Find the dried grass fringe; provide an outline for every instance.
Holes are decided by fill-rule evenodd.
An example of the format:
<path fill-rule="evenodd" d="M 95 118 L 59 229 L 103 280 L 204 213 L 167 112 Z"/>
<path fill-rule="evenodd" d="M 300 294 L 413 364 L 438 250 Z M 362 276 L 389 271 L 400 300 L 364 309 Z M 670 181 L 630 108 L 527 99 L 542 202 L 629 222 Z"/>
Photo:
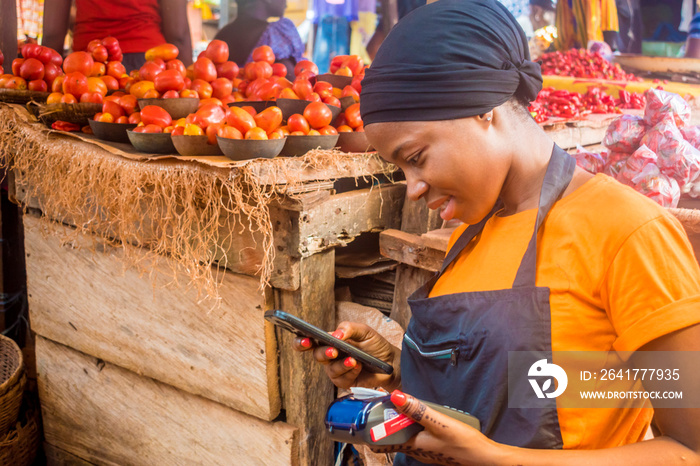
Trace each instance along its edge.
<path fill-rule="evenodd" d="M 146 163 L 127 159 L 105 152 L 97 156 L 93 150 L 87 150 L 88 144 L 50 136 L 50 132 L 35 125 L 29 125 L 13 112 L 0 110 L 0 167 L 22 172 L 23 188 L 27 189 L 25 210 L 31 198 L 40 202 L 43 218 L 57 220 L 76 227 L 61 241 L 68 242 L 81 233 L 90 233 L 111 245 L 123 249 L 126 267 L 133 267 L 155 280 L 155 264 L 159 256 L 170 256 L 169 286 L 195 287 L 202 299 L 219 299 L 218 288 L 224 279 L 225 252 L 220 246 L 245 229 L 261 235 L 264 258 L 259 270 L 261 290 L 269 284 L 274 257 L 273 234 L 269 205 L 282 195 L 275 188 L 291 192 L 302 183 L 299 170 L 290 170 L 284 159 L 260 162 L 254 161 L 232 169 L 221 169 L 193 163 L 168 162 Z M 332 168 L 339 173 L 367 173 L 376 156 L 361 158 L 335 151 L 312 151 L 301 158 L 304 168 Z M 267 177 L 286 183 L 280 187 L 275 183 L 262 185 L 256 181 L 256 163 L 266 163 Z M 58 230 L 56 222 L 46 221 L 46 232 L 56 234 Z M 184 275 L 189 283 L 179 283 L 178 278 Z M 388 166 L 383 173 L 390 176 L 393 167 Z M 145 248 L 128 248 L 127 243 Z M 358 160 L 362 160 L 366 167 L 358 166 Z"/>

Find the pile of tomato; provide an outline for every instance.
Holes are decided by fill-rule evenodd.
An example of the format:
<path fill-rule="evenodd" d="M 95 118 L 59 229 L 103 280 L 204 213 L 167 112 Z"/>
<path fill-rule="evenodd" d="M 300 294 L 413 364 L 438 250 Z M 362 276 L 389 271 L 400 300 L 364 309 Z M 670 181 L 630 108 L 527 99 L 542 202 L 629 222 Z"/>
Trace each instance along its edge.
<path fill-rule="evenodd" d="M 644 109 L 646 101 L 643 95 L 638 93 L 631 93 L 625 90 L 620 90 L 617 99 L 595 87 L 591 88 L 584 94 L 548 87 L 541 90 L 536 100 L 530 104 L 529 110 L 534 119 L 539 123 L 546 121 L 549 117 L 556 117 L 572 119 L 590 114 L 606 114 L 621 113 L 621 109 Z"/>
<path fill-rule="evenodd" d="M 571 49 L 565 52 L 554 52 L 543 54 L 539 59 L 543 75 L 552 75 L 612 80 L 623 81 L 642 81 L 632 74 L 627 73 L 617 64 L 613 64 L 608 61 L 599 53 L 593 53 L 583 49 Z"/>

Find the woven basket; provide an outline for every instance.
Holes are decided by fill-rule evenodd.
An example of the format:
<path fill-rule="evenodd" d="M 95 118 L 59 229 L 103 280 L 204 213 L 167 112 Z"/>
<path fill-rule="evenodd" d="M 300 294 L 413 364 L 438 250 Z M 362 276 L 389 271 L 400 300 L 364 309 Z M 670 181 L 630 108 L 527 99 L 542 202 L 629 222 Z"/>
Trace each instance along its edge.
<path fill-rule="evenodd" d="M 21 417 L 14 427 L 0 441 L 0 465 L 7 466 L 30 466 L 33 462 L 39 449 L 42 435 L 40 413 L 37 403 L 27 398 Z"/>
<path fill-rule="evenodd" d="M 63 103 L 47 104 L 39 104 L 35 102 L 29 102 L 26 106 L 29 111 L 41 121 L 45 124 L 50 126 L 54 122 L 59 120 L 82 125 L 88 125 L 88 120 L 92 118 L 97 113 L 102 111 L 102 104 L 92 103 L 85 103 L 67 104 Z"/>
<path fill-rule="evenodd" d="M 0 335 L 0 438 L 3 437 L 16 422 L 20 411 L 23 392 L 26 381 L 22 354 L 17 344 L 10 338 Z"/>
<path fill-rule="evenodd" d="M 40 103 L 45 103 L 50 93 L 48 92 L 43 92 L 26 90 L 10 89 L 0 89 L 0 102 L 19 104 L 23 105 L 33 101 Z"/>

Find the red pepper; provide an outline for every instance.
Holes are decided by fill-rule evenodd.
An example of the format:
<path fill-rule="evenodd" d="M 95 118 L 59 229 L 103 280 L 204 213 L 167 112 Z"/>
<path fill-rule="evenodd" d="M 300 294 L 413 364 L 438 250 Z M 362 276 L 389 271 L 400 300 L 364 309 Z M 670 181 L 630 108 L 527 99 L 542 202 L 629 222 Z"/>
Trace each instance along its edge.
<path fill-rule="evenodd" d="M 81 126 L 77 124 L 60 120 L 57 120 L 51 125 L 52 129 L 61 131 L 74 132 L 81 130 Z"/>

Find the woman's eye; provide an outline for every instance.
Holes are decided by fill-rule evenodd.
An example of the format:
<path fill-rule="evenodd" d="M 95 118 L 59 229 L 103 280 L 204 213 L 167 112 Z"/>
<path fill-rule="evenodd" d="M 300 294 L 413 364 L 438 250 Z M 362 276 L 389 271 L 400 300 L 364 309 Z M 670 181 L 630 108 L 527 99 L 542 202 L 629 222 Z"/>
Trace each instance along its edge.
<path fill-rule="evenodd" d="M 417 152 L 407 157 L 406 162 L 410 165 L 417 165 L 420 160 L 421 156 L 421 152 Z"/>

